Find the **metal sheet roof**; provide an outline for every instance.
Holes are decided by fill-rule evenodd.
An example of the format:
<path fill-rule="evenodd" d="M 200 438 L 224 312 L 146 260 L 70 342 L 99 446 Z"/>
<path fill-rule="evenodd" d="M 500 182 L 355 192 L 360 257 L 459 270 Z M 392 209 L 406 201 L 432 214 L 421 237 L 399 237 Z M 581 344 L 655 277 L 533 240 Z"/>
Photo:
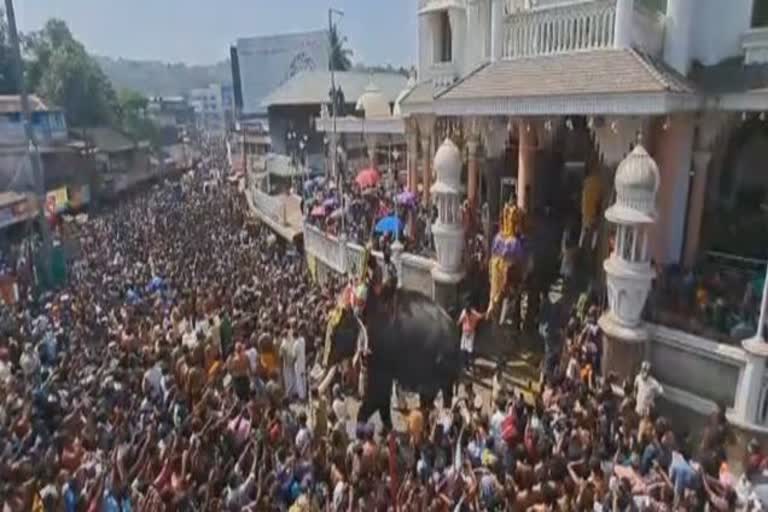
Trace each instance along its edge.
<path fill-rule="evenodd" d="M 329 93 L 331 85 L 330 71 L 304 71 L 299 73 L 270 93 L 262 102 L 262 106 L 295 105 L 320 104 L 329 102 Z M 393 103 L 407 84 L 407 77 L 396 73 L 337 72 L 335 76 L 336 84 L 340 86 L 348 103 L 354 103 L 365 90 L 371 81 L 377 86 L 388 102 Z"/>

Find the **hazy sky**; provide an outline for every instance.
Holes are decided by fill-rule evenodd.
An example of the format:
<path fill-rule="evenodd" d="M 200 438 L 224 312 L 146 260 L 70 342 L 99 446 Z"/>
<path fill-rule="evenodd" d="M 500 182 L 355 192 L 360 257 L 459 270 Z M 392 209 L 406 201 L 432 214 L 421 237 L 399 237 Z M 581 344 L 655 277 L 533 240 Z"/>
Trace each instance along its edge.
<path fill-rule="evenodd" d="M 331 0 L 252 0 L 16 0 L 17 21 L 20 31 L 38 30 L 50 16 L 64 19 L 77 38 L 82 41 L 91 53 L 115 57 L 177 61 L 196 64 L 208 64 L 228 57 L 229 45 L 241 37 L 319 29 L 327 26 L 327 7 L 332 6 L 343 10 L 345 14 L 340 23 L 340 29 L 349 39 L 348 46 L 355 51 L 354 59 L 370 64 L 410 65 L 416 63 L 417 45 L 417 27 L 416 0 Z"/>

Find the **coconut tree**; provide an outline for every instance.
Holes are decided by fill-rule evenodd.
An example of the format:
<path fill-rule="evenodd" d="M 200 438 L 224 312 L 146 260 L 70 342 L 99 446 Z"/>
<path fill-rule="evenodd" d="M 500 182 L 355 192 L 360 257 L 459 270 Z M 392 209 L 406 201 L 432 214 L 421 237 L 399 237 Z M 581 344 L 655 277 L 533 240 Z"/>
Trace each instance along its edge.
<path fill-rule="evenodd" d="M 347 42 L 347 38 L 339 34 L 337 27 L 335 24 L 331 26 L 329 34 L 330 54 L 330 62 L 331 68 L 335 71 L 346 71 L 350 69 L 352 64 L 351 62 L 352 50 L 344 47 Z"/>

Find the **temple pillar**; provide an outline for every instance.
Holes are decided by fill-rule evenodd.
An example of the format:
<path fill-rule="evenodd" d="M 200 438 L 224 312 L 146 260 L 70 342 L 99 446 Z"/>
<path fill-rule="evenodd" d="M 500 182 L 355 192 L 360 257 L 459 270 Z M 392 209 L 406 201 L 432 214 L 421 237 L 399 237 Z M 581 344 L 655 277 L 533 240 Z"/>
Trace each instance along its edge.
<path fill-rule="evenodd" d="M 419 135 L 422 155 L 422 198 L 424 206 L 429 206 L 430 202 L 430 189 L 432 182 L 432 159 L 434 155 L 434 149 L 433 141 L 435 130 L 435 117 L 430 115 L 417 117 Z"/>
<path fill-rule="evenodd" d="M 502 59 L 504 52 L 504 46 L 505 40 L 504 33 L 505 11 L 505 0 L 490 0 L 491 4 L 491 24 L 490 47 L 490 59 L 492 63 Z"/>
<path fill-rule="evenodd" d="M 377 168 L 377 161 L 376 157 L 377 145 L 377 135 L 367 134 L 365 138 L 366 146 L 368 152 L 369 162 L 369 167 L 375 169 Z"/>
<path fill-rule="evenodd" d="M 534 183 L 535 167 L 535 158 L 538 145 L 535 128 L 530 121 L 522 120 L 519 123 L 518 173 L 517 192 L 518 206 L 528 213 L 530 211 L 532 199 L 528 194 L 532 195 Z"/>
<path fill-rule="evenodd" d="M 633 18 L 634 16 L 634 0 L 616 0 L 616 9 L 614 29 L 614 47 L 624 49 L 631 49 L 632 45 Z"/>
<path fill-rule="evenodd" d="M 422 167 L 422 199 L 425 206 L 430 205 L 430 190 L 432 169 L 431 168 L 432 160 L 430 155 L 432 154 L 431 147 L 431 135 L 421 135 Z"/>
<path fill-rule="evenodd" d="M 712 153 L 709 151 L 700 150 L 693 153 L 693 177 L 691 185 L 690 200 L 688 206 L 688 217 L 686 229 L 686 238 L 684 260 L 684 264 L 688 269 L 694 264 L 698 253 L 705 201 L 706 197 L 707 180 L 709 165 L 712 159 Z"/>
<path fill-rule="evenodd" d="M 658 222 L 653 226 L 652 248 L 655 261 L 661 264 L 681 263 L 685 230 L 685 220 L 691 169 L 693 164 L 694 123 L 691 115 L 674 115 L 664 130 L 658 123 L 655 132 L 655 157 L 661 170 L 661 179 L 658 192 Z"/>
<path fill-rule="evenodd" d="M 407 124 L 407 135 L 406 139 L 407 149 L 407 163 L 408 175 L 407 186 L 408 190 L 417 194 L 418 186 L 418 135 L 417 128 L 410 123 Z"/>
<path fill-rule="evenodd" d="M 467 195 L 469 206 L 472 211 L 476 211 L 478 200 L 479 172 L 479 162 L 478 158 L 479 140 L 477 136 L 472 136 L 467 140 L 468 160 L 468 174 Z"/>

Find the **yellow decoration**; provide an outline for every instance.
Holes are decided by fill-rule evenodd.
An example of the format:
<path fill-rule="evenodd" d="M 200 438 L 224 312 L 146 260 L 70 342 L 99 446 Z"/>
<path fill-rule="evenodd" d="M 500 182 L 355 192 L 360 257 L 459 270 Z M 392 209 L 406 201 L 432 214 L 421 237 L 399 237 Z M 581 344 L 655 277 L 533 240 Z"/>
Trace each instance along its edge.
<path fill-rule="evenodd" d="M 581 211 L 582 215 L 582 225 L 589 226 L 593 225 L 599 216 L 602 191 L 602 184 L 600 178 L 597 173 L 592 173 L 585 178 L 583 183 Z"/>
<path fill-rule="evenodd" d="M 500 228 L 500 236 L 507 238 L 512 238 L 523 233 L 524 228 L 525 216 L 524 212 L 515 204 L 509 204 L 509 203 L 504 206 L 501 217 Z"/>
<path fill-rule="evenodd" d="M 502 257 L 498 256 L 493 256 L 489 262 L 490 272 L 490 294 L 491 304 L 494 305 L 501 299 L 505 286 L 510 263 Z"/>

